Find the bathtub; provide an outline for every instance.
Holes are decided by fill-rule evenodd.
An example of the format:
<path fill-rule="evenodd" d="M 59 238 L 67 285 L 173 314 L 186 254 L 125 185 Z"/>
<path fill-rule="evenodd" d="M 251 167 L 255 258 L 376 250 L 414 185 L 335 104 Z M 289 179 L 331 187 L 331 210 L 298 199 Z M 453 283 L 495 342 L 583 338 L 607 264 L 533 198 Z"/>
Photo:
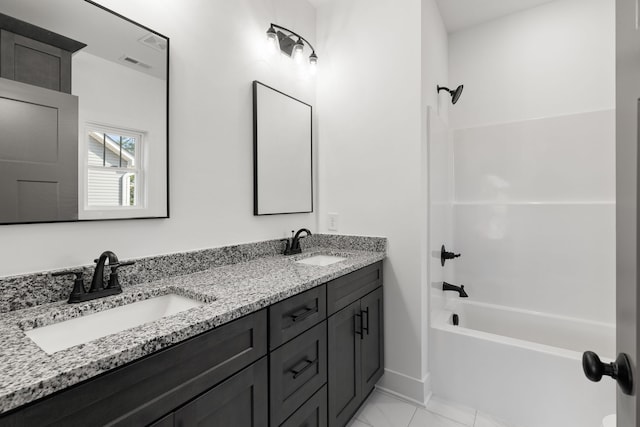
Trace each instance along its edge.
<path fill-rule="evenodd" d="M 615 382 L 605 377 L 600 383 L 592 383 L 583 375 L 581 363 L 582 351 L 595 350 L 607 364 L 615 358 L 615 325 L 571 318 L 470 301 L 456 300 L 448 301 L 446 308 L 432 313 L 430 355 L 433 393 L 439 396 L 459 402 L 501 418 L 508 422 L 520 427 L 599 427 L 604 416 L 615 412 Z M 453 326 L 453 313 L 459 316 L 459 326 Z"/>

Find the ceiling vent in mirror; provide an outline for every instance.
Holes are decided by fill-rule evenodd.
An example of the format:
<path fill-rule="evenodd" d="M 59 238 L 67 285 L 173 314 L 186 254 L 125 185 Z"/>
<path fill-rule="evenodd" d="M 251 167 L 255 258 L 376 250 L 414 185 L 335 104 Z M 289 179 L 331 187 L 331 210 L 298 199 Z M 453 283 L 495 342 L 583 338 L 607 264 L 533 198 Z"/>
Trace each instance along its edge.
<path fill-rule="evenodd" d="M 137 66 L 146 69 L 151 69 L 152 67 L 151 65 L 147 64 L 129 56 L 125 55 L 120 58 L 120 61 L 125 63 L 131 65 Z"/>
<path fill-rule="evenodd" d="M 161 51 L 165 51 L 167 48 L 167 40 L 162 37 L 156 35 L 152 33 L 151 32 L 138 40 L 141 43 L 156 50 Z"/>

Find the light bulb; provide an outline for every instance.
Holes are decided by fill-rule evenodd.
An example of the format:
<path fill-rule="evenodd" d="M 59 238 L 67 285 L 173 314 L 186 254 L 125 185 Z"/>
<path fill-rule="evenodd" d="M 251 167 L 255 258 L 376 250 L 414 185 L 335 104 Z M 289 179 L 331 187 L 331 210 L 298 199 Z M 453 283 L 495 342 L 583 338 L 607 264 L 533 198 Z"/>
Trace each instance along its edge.
<path fill-rule="evenodd" d="M 298 40 L 293 47 L 291 55 L 295 62 L 300 63 L 302 62 L 304 45 L 301 39 L 299 37 Z"/>
<path fill-rule="evenodd" d="M 310 69 L 310 73 L 313 75 L 315 75 L 317 71 L 317 56 L 314 51 L 312 53 L 309 58 Z"/>

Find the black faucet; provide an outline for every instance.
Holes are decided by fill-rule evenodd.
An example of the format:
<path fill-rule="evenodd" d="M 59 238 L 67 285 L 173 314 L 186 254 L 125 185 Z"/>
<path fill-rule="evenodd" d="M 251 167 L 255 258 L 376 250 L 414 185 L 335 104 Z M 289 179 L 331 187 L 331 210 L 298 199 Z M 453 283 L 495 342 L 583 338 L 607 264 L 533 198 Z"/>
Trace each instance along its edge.
<path fill-rule="evenodd" d="M 284 252 L 284 256 L 285 255 L 301 254 L 302 250 L 300 246 L 300 239 L 310 235 L 311 237 L 312 233 L 307 228 L 302 228 L 293 235 L 293 229 L 292 232 L 293 237 L 289 239 L 283 239 L 286 243 Z M 307 236 L 301 236 L 299 235 L 304 232 Z"/>
<path fill-rule="evenodd" d="M 97 263 L 94 273 L 90 289 L 88 291 L 85 289 L 82 270 L 76 271 L 68 271 L 53 273 L 53 276 L 75 275 L 74 286 L 69 298 L 68 303 L 75 303 L 87 301 L 107 296 L 118 294 L 122 292 L 117 273 L 117 269 L 122 266 L 131 265 L 135 263 L 134 261 L 124 262 L 119 262 L 118 257 L 112 251 L 105 251 L 93 262 Z M 104 287 L 104 267 L 107 260 L 109 261 L 108 266 L 111 270 L 108 285 Z"/>
<path fill-rule="evenodd" d="M 443 288 L 442 286 L 443 291 L 454 291 L 458 292 L 460 297 L 462 298 L 466 298 L 469 296 L 468 295 L 464 289 L 464 285 L 458 286 L 450 284 L 446 282 L 443 282 Z"/>
<path fill-rule="evenodd" d="M 104 290 L 104 266 L 107 259 L 109 260 L 109 266 L 113 266 L 119 263 L 118 257 L 111 251 L 106 251 L 101 254 L 99 258 L 94 260 L 95 263 L 97 263 L 94 273 L 91 285 L 89 292 L 96 292 Z M 116 271 L 112 270 L 114 273 Z M 117 276 L 116 279 L 117 282 Z"/>

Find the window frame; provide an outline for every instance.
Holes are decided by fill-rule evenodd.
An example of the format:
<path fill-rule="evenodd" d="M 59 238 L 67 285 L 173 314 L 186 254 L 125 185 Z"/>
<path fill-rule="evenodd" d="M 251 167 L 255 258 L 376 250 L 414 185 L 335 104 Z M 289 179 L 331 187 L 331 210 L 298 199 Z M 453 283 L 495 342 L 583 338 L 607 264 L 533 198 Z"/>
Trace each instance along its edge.
<path fill-rule="evenodd" d="M 113 214 L 115 212 L 130 213 L 134 211 L 147 209 L 146 196 L 146 182 L 145 153 L 146 147 L 145 140 L 146 132 L 121 126 L 87 121 L 84 125 L 84 131 L 79 153 L 82 167 L 82 190 L 80 207 L 85 215 L 100 217 L 102 212 Z M 111 206 L 89 205 L 89 170 L 105 170 L 124 173 L 120 180 L 122 187 L 125 177 L 135 174 L 136 178 L 135 192 L 134 197 L 136 204 L 132 206 L 130 205 Z M 134 157 L 135 161 L 135 167 L 113 167 L 89 165 L 89 140 L 91 132 L 96 132 L 135 138 L 136 142 Z M 125 196 L 123 192 L 121 204 Z"/>

